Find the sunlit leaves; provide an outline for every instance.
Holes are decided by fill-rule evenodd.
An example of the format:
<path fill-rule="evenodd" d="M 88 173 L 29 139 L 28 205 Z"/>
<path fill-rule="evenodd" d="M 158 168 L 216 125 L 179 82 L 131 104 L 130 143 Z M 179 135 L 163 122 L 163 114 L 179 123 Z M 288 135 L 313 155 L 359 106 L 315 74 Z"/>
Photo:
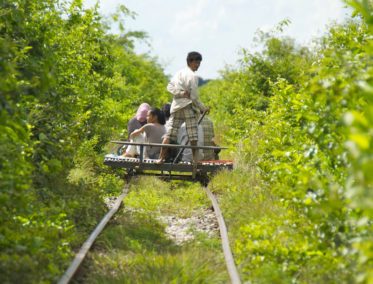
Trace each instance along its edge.
<path fill-rule="evenodd" d="M 262 188 L 272 194 L 272 206 L 280 209 L 287 208 L 297 211 L 297 217 L 290 217 L 285 214 L 273 217 L 270 209 L 262 210 L 262 215 L 258 216 L 250 208 L 264 207 L 264 203 L 253 197 L 245 200 L 247 208 L 241 207 L 240 213 L 248 219 L 255 215 L 248 225 L 242 220 L 240 224 L 235 224 L 236 250 L 252 282 L 265 277 L 269 283 L 276 280 L 266 271 L 276 271 L 278 279 L 311 283 L 341 281 L 363 281 L 369 278 L 368 266 L 371 262 L 368 237 L 371 233 L 372 181 L 373 110 L 371 106 L 372 100 L 372 54 L 370 28 L 357 18 L 340 25 L 332 25 L 326 35 L 316 41 L 312 50 L 297 46 L 292 40 L 273 34 L 261 34 L 260 38 L 264 47 L 263 51 L 253 54 L 246 50 L 242 54 L 241 67 L 237 70 L 227 70 L 222 80 L 208 84 L 202 91 L 215 98 L 214 106 L 217 120 L 225 125 L 219 128 L 225 132 L 224 141 L 238 146 L 240 153 L 238 158 L 240 167 L 253 171 Z M 297 218 L 305 218 L 293 234 L 299 233 L 307 239 L 309 246 L 301 248 L 301 241 L 294 239 L 284 243 L 288 235 L 281 236 L 280 231 L 284 220 L 290 223 Z M 342 266 L 359 275 L 354 278 L 340 272 Z M 287 263 L 298 271 L 297 275 L 281 265 Z M 354 1 L 362 10 L 367 1 Z M 248 185 L 241 193 L 242 198 L 247 195 L 243 192 L 254 190 Z M 279 257 L 272 255 L 274 251 L 287 251 Z M 262 98 L 266 99 L 263 107 L 257 107 Z M 296 259 L 292 259 L 292 252 L 303 256 Z M 326 263 L 321 270 L 317 263 Z M 350 239 L 354 239 L 352 249 Z"/>
<path fill-rule="evenodd" d="M 133 51 L 134 40 L 145 36 L 143 32 L 123 31 L 120 36 L 110 35 L 96 9 L 83 9 L 81 0 L 68 1 L 46 0 L 37 1 L 17 0 L 2 2 L 0 9 L 0 154 L 0 212 L 0 261 L 0 273 L 4 282 L 18 282 L 18 275 L 29 275 L 20 282 L 53 282 L 64 268 L 72 252 L 71 248 L 83 240 L 82 232 L 91 228 L 103 213 L 104 207 L 101 196 L 119 191 L 123 183 L 118 175 L 102 165 L 102 154 L 109 139 L 125 136 L 125 124 L 142 101 L 159 106 L 168 100 L 165 88 L 166 78 L 161 67 L 152 58 L 136 55 Z M 126 16 L 134 16 L 125 6 L 121 6 L 118 20 L 122 26 Z M 61 218 L 68 226 L 59 226 Z"/>

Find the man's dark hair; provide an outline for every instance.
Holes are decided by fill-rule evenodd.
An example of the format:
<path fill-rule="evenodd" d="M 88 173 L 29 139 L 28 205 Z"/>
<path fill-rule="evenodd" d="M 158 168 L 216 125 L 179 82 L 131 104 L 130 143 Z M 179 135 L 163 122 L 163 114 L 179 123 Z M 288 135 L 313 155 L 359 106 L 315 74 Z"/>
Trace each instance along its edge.
<path fill-rule="evenodd" d="M 193 61 L 202 61 L 202 55 L 199 53 L 195 51 L 191 51 L 193 52 L 189 52 L 187 56 L 187 62 L 188 64 Z"/>

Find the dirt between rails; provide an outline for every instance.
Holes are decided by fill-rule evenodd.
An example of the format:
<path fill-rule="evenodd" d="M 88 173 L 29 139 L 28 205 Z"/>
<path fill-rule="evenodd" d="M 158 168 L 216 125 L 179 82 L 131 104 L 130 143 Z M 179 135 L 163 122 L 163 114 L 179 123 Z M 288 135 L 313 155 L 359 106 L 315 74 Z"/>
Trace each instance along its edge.
<path fill-rule="evenodd" d="M 165 231 L 169 238 L 174 241 L 177 245 L 181 245 L 186 242 L 193 240 L 195 237 L 195 232 L 206 233 L 210 237 L 217 236 L 219 229 L 218 222 L 216 218 L 215 214 L 212 210 L 208 209 L 203 212 L 203 215 L 196 215 L 189 218 L 180 218 L 173 216 L 161 216 L 157 218 L 161 221 L 167 225 Z"/>
<path fill-rule="evenodd" d="M 210 208 L 201 211 L 195 212 L 195 214 L 188 218 L 180 218 L 176 216 L 166 215 L 156 217 L 161 223 L 165 224 L 165 232 L 169 239 L 173 241 L 176 245 L 182 245 L 195 239 L 196 235 L 199 233 L 205 233 L 209 237 L 215 237 L 219 235 L 219 227 L 215 212 Z M 113 207 L 116 199 L 114 198 L 108 198 L 104 201 L 109 209 Z M 139 211 L 134 209 L 126 207 L 124 211 L 130 212 Z"/>

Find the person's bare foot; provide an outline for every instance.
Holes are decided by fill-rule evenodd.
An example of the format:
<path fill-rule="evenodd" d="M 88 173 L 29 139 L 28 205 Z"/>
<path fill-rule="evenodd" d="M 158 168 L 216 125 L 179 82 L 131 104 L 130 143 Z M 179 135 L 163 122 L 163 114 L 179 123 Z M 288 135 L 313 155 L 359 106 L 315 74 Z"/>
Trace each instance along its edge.
<path fill-rule="evenodd" d="M 157 160 L 156 160 L 155 164 L 161 164 L 165 163 L 165 159 L 161 158 Z"/>

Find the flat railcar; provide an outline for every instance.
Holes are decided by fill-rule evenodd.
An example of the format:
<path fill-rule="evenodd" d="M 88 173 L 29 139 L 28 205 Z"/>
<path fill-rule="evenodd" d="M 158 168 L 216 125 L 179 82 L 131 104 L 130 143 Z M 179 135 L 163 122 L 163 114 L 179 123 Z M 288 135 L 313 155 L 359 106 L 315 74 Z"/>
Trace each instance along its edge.
<path fill-rule="evenodd" d="M 140 155 L 136 158 L 132 158 L 114 154 L 107 154 L 104 159 L 104 164 L 113 167 L 122 168 L 126 169 L 128 175 L 150 175 L 159 176 L 165 179 L 175 179 L 196 181 L 200 181 L 204 183 L 208 182 L 210 176 L 215 173 L 221 170 L 233 170 L 233 162 L 229 160 L 211 160 L 207 161 L 201 160 L 194 164 L 189 162 L 172 162 L 158 163 L 158 161 L 153 159 L 145 159 L 144 157 L 145 147 L 156 147 L 175 148 L 180 150 L 188 148 L 193 149 L 202 149 L 219 150 L 226 149 L 225 147 L 205 146 L 194 146 L 169 144 L 147 143 L 138 143 L 123 141 L 112 141 L 110 142 L 123 145 L 134 145 L 140 147 Z"/>

